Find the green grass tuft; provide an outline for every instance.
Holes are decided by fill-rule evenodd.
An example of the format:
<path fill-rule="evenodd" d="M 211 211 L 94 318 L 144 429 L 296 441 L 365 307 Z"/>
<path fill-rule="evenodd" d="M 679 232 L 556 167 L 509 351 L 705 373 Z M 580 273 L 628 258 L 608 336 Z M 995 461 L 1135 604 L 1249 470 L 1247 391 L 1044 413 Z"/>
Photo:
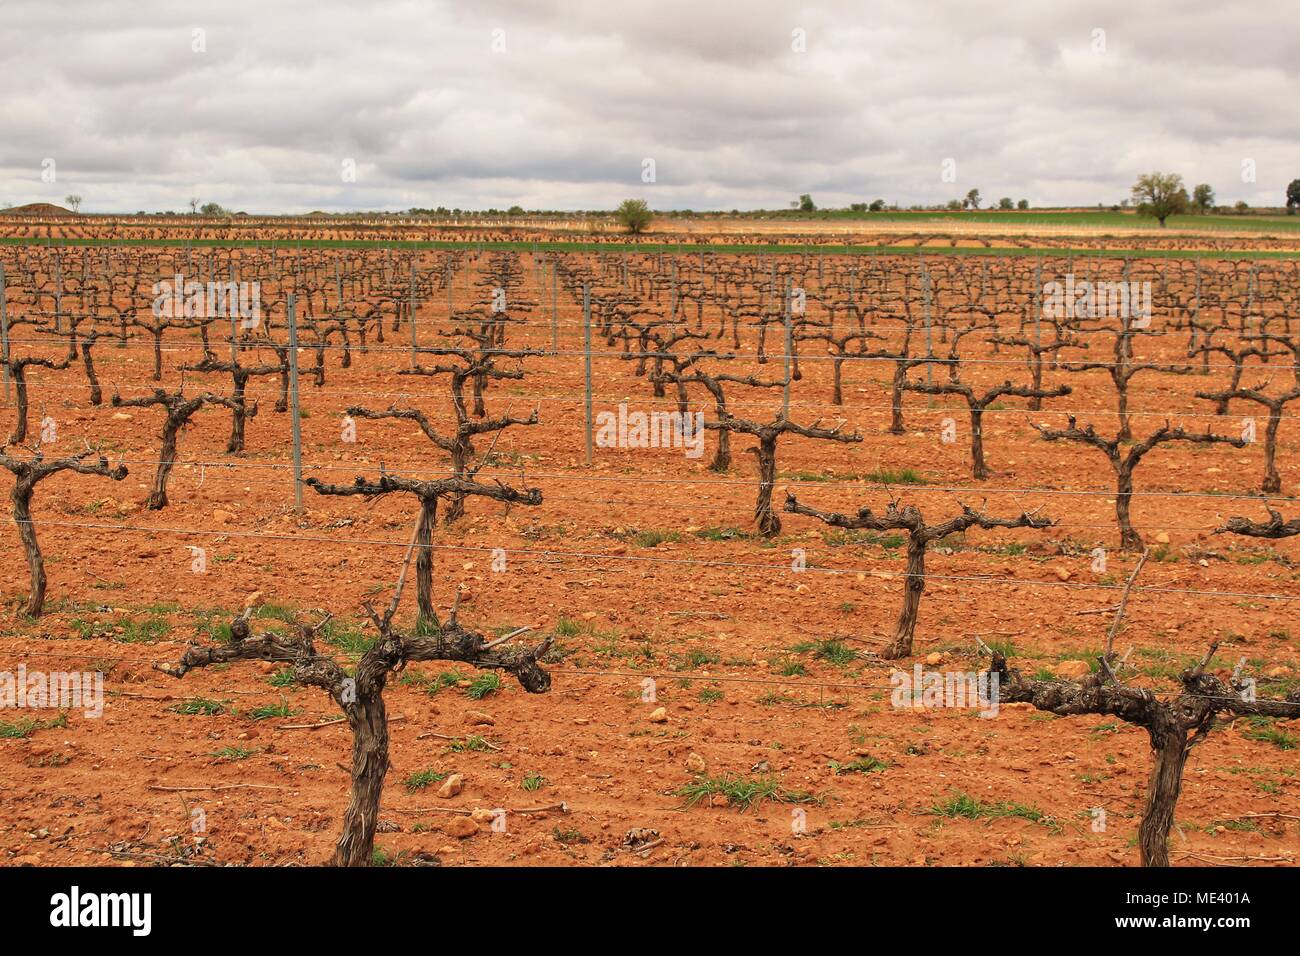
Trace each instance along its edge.
<path fill-rule="evenodd" d="M 21 739 L 29 737 L 37 730 L 60 728 L 67 727 L 67 718 L 66 714 L 61 713 L 56 717 L 45 720 L 41 720 L 30 718 L 24 718 L 14 722 L 0 722 L 0 739 Z"/>
<path fill-rule="evenodd" d="M 282 698 L 279 704 L 262 705 L 247 712 L 251 720 L 258 721 L 273 718 L 287 718 L 301 712 L 293 709 L 286 699 Z"/>
<path fill-rule="evenodd" d="M 1060 831 L 1060 825 L 1052 818 L 1037 808 L 1021 804 L 1005 802 L 985 803 L 976 798 L 959 791 L 946 800 L 932 806 L 929 811 L 938 816 L 953 819 L 982 819 L 1021 818 L 1046 826 L 1054 831 Z"/>
<path fill-rule="evenodd" d="M 474 700 L 480 700 L 500 689 L 502 685 L 501 677 L 494 671 L 488 671 L 480 674 L 473 679 L 465 692 L 468 697 Z"/>
<path fill-rule="evenodd" d="M 739 775 L 724 774 L 717 776 L 701 775 L 674 791 L 674 795 L 684 798 L 686 807 L 693 807 L 701 801 L 715 794 L 724 795 L 729 806 L 738 807 L 744 812 L 766 800 L 784 803 L 807 803 L 816 802 L 816 798 L 805 792 L 783 790 L 774 776 L 768 775 L 750 778 Z"/>
<path fill-rule="evenodd" d="M 432 769 L 425 769 L 409 775 L 404 782 L 406 790 L 411 793 L 422 791 L 432 784 L 440 782 L 448 777 L 449 773 L 436 771 Z"/>
<path fill-rule="evenodd" d="M 928 481 L 915 469 L 908 467 L 898 469 L 878 469 L 860 476 L 865 482 L 894 485 L 924 485 Z"/>

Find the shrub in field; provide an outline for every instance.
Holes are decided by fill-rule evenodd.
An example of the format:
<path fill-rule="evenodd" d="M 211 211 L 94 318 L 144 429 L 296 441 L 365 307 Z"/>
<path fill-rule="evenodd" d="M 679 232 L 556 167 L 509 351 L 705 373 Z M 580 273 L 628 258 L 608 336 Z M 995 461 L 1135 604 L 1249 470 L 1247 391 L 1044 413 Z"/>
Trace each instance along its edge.
<path fill-rule="evenodd" d="M 730 429 L 721 423 L 729 416 L 724 383 L 732 383 L 764 388 L 775 388 L 784 385 L 779 381 L 760 380 L 754 376 L 739 376 L 725 373 L 707 372 L 697 366 L 692 366 L 688 375 L 681 370 L 665 373 L 665 379 L 676 383 L 680 392 L 689 384 L 702 384 L 714 400 L 716 420 L 704 422 L 704 428 L 718 432 L 718 441 L 713 460 L 708 467 L 715 472 L 726 472 L 731 466 Z M 721 359 L 726 356 L 714 356 Z"/>
<path fill-rule="evenodd" d="M 644 199 L 626 199 L 621 203 L 616 212 L 616 217 L 621 225 L 633 234 L 641 233 L 653 220 L 653 214 Z"/>
<path fill-rule="evenodd" d="M 490 379 L 523 379 L 523 371 L 496 369 L 491 355 L 460 349 L 438 349 L 429 351 L 461 358 L 463 365 L 418 366 L 409 373 L 434 376 L 449 375 L 450 398 L 455 421 L 455 431 L 445 435 L 435 429 L 423 412 L 417 409 L 391 407 L 383 412 L 357 406 L 347 408 L 348 415 L 376 420 L 393 419 L 414 421 L 429 440 L 450 455 L 452 476 L 470 482 L 491 456 L 491 447 L 476 467 L 470 467 L 475 453 L 473 439 L 478 435 L 494 433 L 492 448 L 506 428 L 515 425 L 535 425 L 539 421 L 536 407 L 528 418 L 513 418 L 508 414 L 495 418 L 486 417 L 481 382 Z M 464 514 L 464 494 L 452 494 L 444 519 L 449 525 Z M 466 404 L 465 387 L 471 380 L 474 384 L 475 410 L 472 418 Z M 513 352 L 518 358 L 528 353 Z"/>

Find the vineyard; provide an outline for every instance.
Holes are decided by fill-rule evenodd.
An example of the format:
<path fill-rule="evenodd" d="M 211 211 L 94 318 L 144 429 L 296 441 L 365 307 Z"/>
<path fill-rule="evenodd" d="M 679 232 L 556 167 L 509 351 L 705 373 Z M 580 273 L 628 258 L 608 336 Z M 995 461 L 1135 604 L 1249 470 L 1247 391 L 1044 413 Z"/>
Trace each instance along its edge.
<path fill-rule="evenodd" d="M 957 241 L 894 237 L 868 253 L 564 248 L 556 233 L 483 229 L 425 249 L 386 225 L 282 237 L 255 224 L 236 235 L 9 223 L 0 246 L 5 442 L 0 461 L 13 484 L 0 583 L 0 670 L 102 676 L 102 714 L 71 706 L 0 713 L 5 803 L 0 849 L 9 864 L 604 864 L 627 865 L 1294 865 L 1297 747 L 1300 743 L 1300 549 L 1300 263 L 1277 240 L 1173 237 L 1117 241 L 961 240 L 999 255 L 958 255 Z"/>

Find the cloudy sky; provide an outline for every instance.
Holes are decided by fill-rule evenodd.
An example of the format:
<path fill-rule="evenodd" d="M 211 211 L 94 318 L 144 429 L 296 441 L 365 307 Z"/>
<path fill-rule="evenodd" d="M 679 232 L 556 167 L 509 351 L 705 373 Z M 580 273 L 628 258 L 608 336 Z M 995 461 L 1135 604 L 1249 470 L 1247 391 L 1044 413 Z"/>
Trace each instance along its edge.
<path fill-rule="evenodd" d="M 0 206 L 83 195 L 85 212 L 186 209 L 191 196 L 252 212 L 447 207 L 610 208 L 627 196 L 644 196 L 655 208 L 780 208 L 804 191 L 825 207 L 881 198 L 902 204 L 942 202 L 978 187 L 987 202 L 1004 195 L 1042 205 L 1117 203 L 1140 171 L 1172 170 L 1215 187 L 1220 201 L 1278 205 L 1300 166 L 1300 5 L 1294 0 L 1226 4 L 1218 0 L 996 0 L 871 0 L 802 4 L 767 0 L 401 0 L 111 0 L 4 0 L 0 5 Z"/>

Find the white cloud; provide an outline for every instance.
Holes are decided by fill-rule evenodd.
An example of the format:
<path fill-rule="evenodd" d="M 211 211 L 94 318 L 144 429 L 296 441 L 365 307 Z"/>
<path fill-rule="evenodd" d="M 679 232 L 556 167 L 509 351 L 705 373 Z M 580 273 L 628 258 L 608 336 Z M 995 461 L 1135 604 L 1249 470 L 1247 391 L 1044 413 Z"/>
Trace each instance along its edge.
<path fill-rule="evenodd" d="M 185 208 L 190 195 L 251 211 L 291 212 L 412 206 L 606 208 L 633 194 L 660 208 L 782 207 L 803 191 L 827 206 L 882 197 L 903 204 L 940 202 L 978 186 L 986 200 L 1007 195 L 1045 205 L 1119 201 L 1138 172 L 1168 168 L 1214 185 L 1221 202 L 1281 203 L 1285 184 L 1300 174 L 1293 106 L 1299 99 L 1300 19 L 1291 0 L 1260 0 L 1248 13 L 1213 2 L 909 2 L 902 0 L 792 4 L 778 0 L 662 0 L 653 4 L 596 0 L 343 2 L 339 0 L 86 2 L 68 10 L 39 0 L 6 0 L 0 88 L 0 205 L 84 195 L 86 212 Z M 58 161 L 58 181 L 41 183 L 41 160 Z M 656 159 L 658 183 L 639 179 L 644 157 Z M 957 160 L 957 183 L 940 181 L 943 158 Z M 1257 163 L 1258 182 L 1240 182 L 1241 160 Z M 344 158 L 358 162 L 355 184 L 339 176 Z M 806 53 L 790 48 L 795 28 L 807 35 Z M 206 52 L 191 51 L 194 29 L 203 29 Z M 1096 28 L 1105 30 L 1105 53 L 1092 50 Z"/>

